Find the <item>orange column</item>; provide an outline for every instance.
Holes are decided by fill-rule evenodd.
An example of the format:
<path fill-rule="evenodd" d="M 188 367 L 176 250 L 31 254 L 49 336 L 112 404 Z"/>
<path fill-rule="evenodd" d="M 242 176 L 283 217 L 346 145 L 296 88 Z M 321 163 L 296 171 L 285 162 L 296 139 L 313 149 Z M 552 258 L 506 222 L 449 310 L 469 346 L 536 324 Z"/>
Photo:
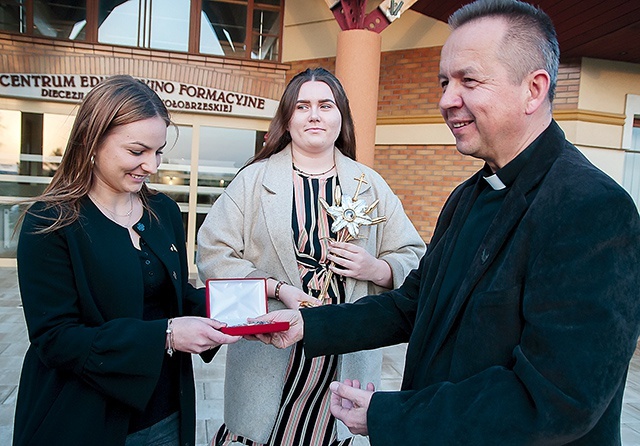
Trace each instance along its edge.
<path fill-rule="evenodd" d="M 344 87 L 349 99 L 355 125 L 358 161 L 373 168 L 375 148 L 375 135 L 377 115 L 381 49 L 381 34 L 363 29 L 342 30 L 338 35 L 336 61 L 336 75 Z"/>

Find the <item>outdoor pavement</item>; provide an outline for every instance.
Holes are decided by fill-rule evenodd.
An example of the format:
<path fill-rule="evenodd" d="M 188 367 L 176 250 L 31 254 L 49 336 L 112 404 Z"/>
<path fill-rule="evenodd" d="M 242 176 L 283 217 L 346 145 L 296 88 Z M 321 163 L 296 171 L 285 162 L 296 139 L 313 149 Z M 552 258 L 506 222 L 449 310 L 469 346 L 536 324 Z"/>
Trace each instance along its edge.
<path fill-rule="evenodd" d="M 13 418 L 20 372 L 23 356 L 28 346 L 28 339 L 21 306 L 15 268 L 9 267 L 0 267 L 0 446 L 11 445 Z M 197 405 L 196 446 L 208 446 L 209 442 L 222 422 L 224 368 L 225 350 L 223 347 L 210 364 L 204 364 L 199 357 L 194 357 L 194 366 L 196 382 Z M 625 395 L 621 429 L 624 446 L 640 446 L 640 351 L 637 351 L 631 362 Z M 400 387 L 406 344 L 384 349 L 383 372 L 381 390 L 394 390 Z"/>

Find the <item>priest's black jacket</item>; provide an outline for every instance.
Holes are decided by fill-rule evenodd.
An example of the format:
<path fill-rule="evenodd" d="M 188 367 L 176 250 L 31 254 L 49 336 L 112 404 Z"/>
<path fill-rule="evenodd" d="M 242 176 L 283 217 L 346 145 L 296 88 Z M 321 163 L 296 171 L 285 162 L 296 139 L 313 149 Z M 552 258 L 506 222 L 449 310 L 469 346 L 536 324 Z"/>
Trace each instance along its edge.
<path fill-rule="evenodd" d="M 14 425 L 14 446 L 31 445 L 98 445 L 111 446 L 124 445 L 132 410 L 144 410 L 158 381 L 165 351 L 167 320 L 143 321 L 143 280 L 139 257 L 127 230 L 105 217 L 87 197 L 81 201 L 81 216 L 77 222 L 44 236 L 33 233 L 55 213 L 43 210 L 42 202 L 34 204 L 24 220 L 18 245 L 18 278 L 30 342 L 24 361 L 19 386 Z M 161 260 L 173 284 L 176 312 L 173 316 L 206 314 L 204 289 L 195 289 L 189 284 L 183 223 L 178 205 L 163 193 L 147 197 L 153 216 L 146 211 L 134 229 Z M 176 351 L 171 360 L 180 361 L 181 445 L 193 445 L 195 441 L 195 397 L 191 355 Z M 205 360 L 211 361 L 212 353 L 207 353 Z"/>
<path fill-rule="evenodd" d="M 635 348 L 640 326 L 640 226 L 638 212 L 631 198 L 617 183 L 593 166 L 566 138 L 554 121 L 540 137 L 537 149 L 514 181 L 478 249 L 457 293 L 437 315 L 434 311 L 443 274 L 459 229 L 469 210 L 479 173 L 455 189 L 443 207 L 426 255 L 399 289 L 344 305 L 304 309 L 304 349 L 309 356 L 352 351 L 408 342 L 402 390 L 374 393 L 366 417 L 372 446 L 399 444 L 424 445 L 619 445 L 621 405 L 628 365 Z"/>

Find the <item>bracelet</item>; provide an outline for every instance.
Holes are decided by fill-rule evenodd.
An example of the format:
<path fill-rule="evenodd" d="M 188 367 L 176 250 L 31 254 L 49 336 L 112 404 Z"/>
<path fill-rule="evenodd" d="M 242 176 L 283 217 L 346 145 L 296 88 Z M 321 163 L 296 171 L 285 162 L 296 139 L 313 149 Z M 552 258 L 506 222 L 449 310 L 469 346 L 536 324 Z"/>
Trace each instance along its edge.
<path fill-rule="evenodd" d="M 175 351 L 174 344 L 174 338 L 172 326 L 173 319 L 168 319 L 168 322 L 166 331 L 168 343 L 167 352 L 167 353 L 171 358 Z"/>
<path fill-rule="evenodd" d="M 280 289 L 282 286 L 283 285 L 287 283 L 283 281 L 279 281 L 276 285 L 274 291 L 274 297 L 276 300 L 280 300 Z"/>

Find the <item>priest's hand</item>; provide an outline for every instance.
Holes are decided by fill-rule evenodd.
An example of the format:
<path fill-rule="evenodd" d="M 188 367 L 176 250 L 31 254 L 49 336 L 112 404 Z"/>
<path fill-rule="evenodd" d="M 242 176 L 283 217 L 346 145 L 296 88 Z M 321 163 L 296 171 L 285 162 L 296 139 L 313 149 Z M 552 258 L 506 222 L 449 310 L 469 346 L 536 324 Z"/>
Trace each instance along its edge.
<path fill-rule="evenodd" d="M 349 429 L 353 434 L 368 435 L 367 418 L 367 411 L 373 394 L 375 390 L 373 383 L 368 383 L 365 390 L 360 389 L 360 382 L 357 380 L 351 380 L 347 379 L 342 383 L 333 381 L 330 385 L 331 394 L 330 409 L 331 413 L 338 419 L 342 421 Z"/>
<path fill-rule="evenodd" d="M 283 349 L 288 347 L 296 343 L 302 339 L 304 334 L 303 319 L 299 310 L 277 310 L 254 319 L 249 319 L 249 322 L 255 322 L 259 321 L 266 322 L 289 322 L 289 329 L 284 331 L 260 334 L 254 336 L 264 343 L 273 345 L 278 348 Z"/>

